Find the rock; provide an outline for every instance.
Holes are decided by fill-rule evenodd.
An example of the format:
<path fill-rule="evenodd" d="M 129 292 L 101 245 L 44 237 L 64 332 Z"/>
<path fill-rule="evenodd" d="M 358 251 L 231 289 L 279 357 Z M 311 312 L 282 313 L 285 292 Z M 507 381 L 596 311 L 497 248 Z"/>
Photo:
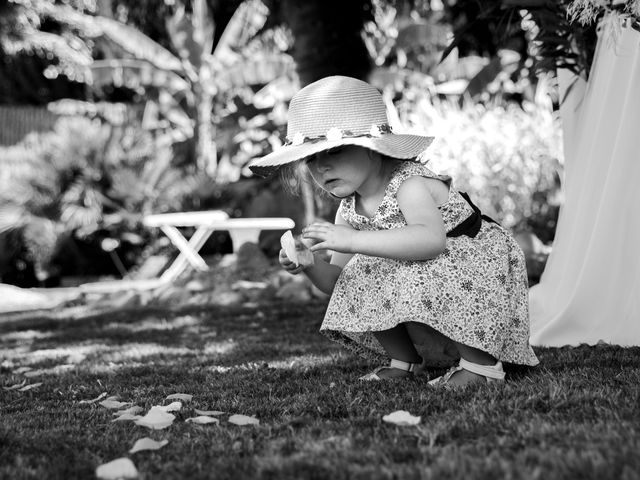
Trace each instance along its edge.
<path fill-rule="evenodd" d="M 291 281 L 279 288 L 275 295 L 276 297 L 287 301 L 303 303 L 310 301 L 312 297 L 309 286 L 303 282 L 297 281 Z"/>
<path fill-rule="evenodd" d="M 243 303 L 245 299 L 243 295 L 240 292 L 227 290 L 228 291 L 221 291 L 215 292 L 211 295 L 210 299 L 210 303 L 217 305 L 224 306 L 237 305 Z"/>
<path fill-rule="evenodd" d="M 162 255 L 152 255 L 147 258 L 142 263 L 135 273 L 135 279 L 148 279 L 155 278 L 159 276 L 170 261 L 169 257 Z"/>
<path fill-rule="evenodd" d="M 163 304 L 178 305 L 183 305 L 188 303 L 191 298 L 191 293 L 181 288 L 171 287 L 164 290 L 158 295 L 157 299 L 157 303 Z"/>
<path fill-rule="evenodd" d="M 141 305 L 140 297 L 138 293 L 134 291 L 122 291 L 124 292 L 114 293 L 108 297 L 104 298 L 95 304 L 93 305 L 103 308 L 133 308 Z"/>
<path fill-rule="evenodd" d="M 196 279 L 189 281 L 185 286 L 185 288 L 190 292 L 200 292 L 205 291 L 206 287 L 203 282 L 198 279 Z"/>
<path fill-rule="evenodd" d="M 218 263 L 217 268 L 223 268 L 234 267 L 237 263 L 237 254 L 225 254 Z"/>
<path fill-rule="evenodd" d="M 231 287 L 234 290 L 239 290 L 260 289 L 264 289 L 268 287 L 268 284 L 265 282 L 258 282 L 243 280 L 239 280 L 232 284 Z"/>

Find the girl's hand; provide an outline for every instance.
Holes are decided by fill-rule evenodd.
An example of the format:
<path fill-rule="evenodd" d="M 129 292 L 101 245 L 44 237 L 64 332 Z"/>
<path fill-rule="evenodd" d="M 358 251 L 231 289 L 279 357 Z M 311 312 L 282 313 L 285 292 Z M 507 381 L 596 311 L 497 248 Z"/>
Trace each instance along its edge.
<path fill-rule="evenodd" d="M 303 229 L 302 234 L 304 239 L 310 239 L 314 241 L 314 245 L 309 248 L 313 252 L 321 250 L 330 250 L 343 253 L 353 253 L 353 244 L 356 231 L 348 226 L 337 225 L 327 222 L 316 222 Z"/>
<path fill-rule="evenodd" d="M 301 265 L 297 265 L 288 258 L 284 250 L 285 249 L 281 249 L 279 253 L 279 262 L 283 269 L 289 273 L 294 275 L 298 274 L 303 271 L 305 267 Z"/>

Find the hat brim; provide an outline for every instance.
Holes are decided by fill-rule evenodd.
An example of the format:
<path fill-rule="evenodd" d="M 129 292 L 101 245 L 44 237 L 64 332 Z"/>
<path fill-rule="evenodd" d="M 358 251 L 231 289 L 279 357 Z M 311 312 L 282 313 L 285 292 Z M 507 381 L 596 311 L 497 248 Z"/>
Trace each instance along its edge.
<path fill-rule="evenodd" d="M 338 146 L 349 145 L 360 146 L 394 158 L 403 159 L 413 159 L 425 151 L 433 141 L 434 137 L 405 134 L 388 133 L 377 137 L 362 136 L 358 137 L 346 137 L 336 140 L 319 140 L 296 145 L 287 145 L 259 159 L 253 161 L 249 166 L 250 170 L 255 174 L 266 177 L 274 173 L 279 167 L 305 158 L 315 154 Z"/>

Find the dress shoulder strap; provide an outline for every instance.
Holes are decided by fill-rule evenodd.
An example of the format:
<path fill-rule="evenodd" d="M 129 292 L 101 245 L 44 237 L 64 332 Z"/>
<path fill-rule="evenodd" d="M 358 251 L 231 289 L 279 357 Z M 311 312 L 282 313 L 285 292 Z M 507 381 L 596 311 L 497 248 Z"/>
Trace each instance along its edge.
<path fill-rule="evenodd" d="M 398 165 L 394 171 L 387 190 L 387 195 L 391 195 L 395 197 L 401 184 L 409 178 L 413 176 L 422 176 L 428 178 L 432 178 L 440 180 L 446 183 L 450 188 L 451 184 L 451 177 L 437 174 L 432 171 L 425 165 L 416 161 L 404 161 Z"/>

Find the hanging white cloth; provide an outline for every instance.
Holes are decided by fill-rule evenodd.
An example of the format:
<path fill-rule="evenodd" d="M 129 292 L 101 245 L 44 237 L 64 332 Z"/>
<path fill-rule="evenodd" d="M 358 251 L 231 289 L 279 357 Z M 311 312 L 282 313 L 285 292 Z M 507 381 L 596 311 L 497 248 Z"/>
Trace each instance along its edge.
<path fill-rule="evenodd" d="M 600 32 L 588 84 L 575 83 L 561 109 L 565 147 L 564 203 L 561 209 L 553 249 L 540 282 L 530 290 L 531 345 L 554 346 L 588 344 L 603 342 L 626 346 L 640 345 L 640 32 L 624 26 L 615 42 L 611 42 L 610 22 L 605 22 L 606 27 Z M 568 79 L 565 71 L 560 77 L 561 86 L 566 88 Z"/>

